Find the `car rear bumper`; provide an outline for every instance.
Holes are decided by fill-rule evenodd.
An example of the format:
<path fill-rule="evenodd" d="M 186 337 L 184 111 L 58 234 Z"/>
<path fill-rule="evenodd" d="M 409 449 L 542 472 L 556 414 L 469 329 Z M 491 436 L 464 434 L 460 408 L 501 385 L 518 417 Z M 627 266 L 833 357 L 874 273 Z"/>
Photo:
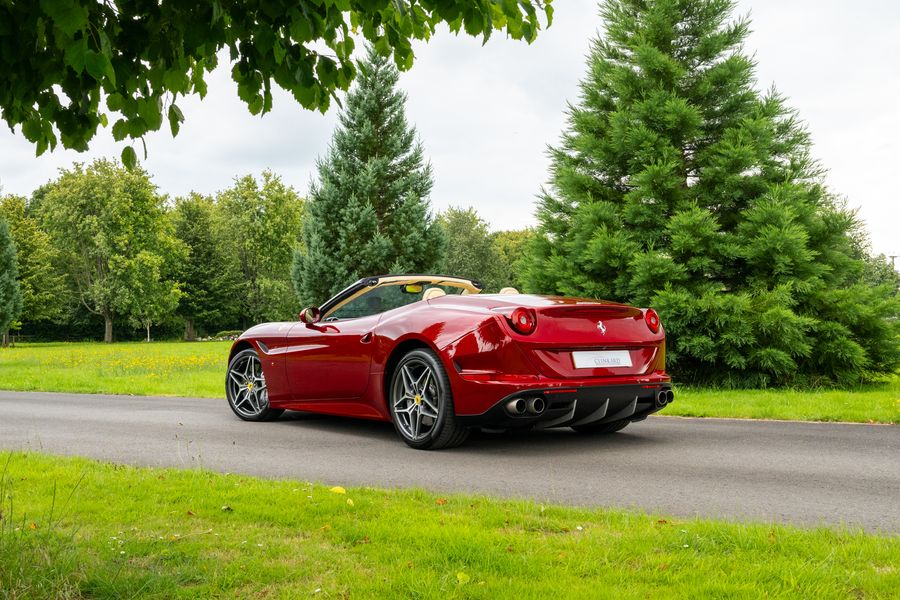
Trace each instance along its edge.
<path fill-rule="evenodd" d="M 597 424 L 623 420 L 637 421 L 664 408 L 667 403 L 666 399 L 660 400 L 660 392 L 671 399 L 671 385 L 666 377 L 666 381 L 621 384 L 532 387 L 517 390 L 506 395 L 480 414 L 458 414 L 457 418 L 463 426 L 476 427 L 520 428 L 539 428 L 562 427 Z M 544 402 L 544 409 L 538 412 L 527 411 L 520 414 L 513 409 L 519 399 L 530 400 L 539 398 Z"/>

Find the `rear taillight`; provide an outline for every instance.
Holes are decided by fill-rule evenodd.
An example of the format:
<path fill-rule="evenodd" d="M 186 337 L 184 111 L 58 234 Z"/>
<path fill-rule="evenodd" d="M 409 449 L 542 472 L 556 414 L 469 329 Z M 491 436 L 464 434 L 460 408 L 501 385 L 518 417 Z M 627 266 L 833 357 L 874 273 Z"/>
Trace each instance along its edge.
<path fill-rule="evenodd" d="M 655 310 L 651 308 L 645 311 L 645 321 L 649 329 L 654 333 L 658 333 L 660 326 L 660 322 L 659 317 Z"/>
<path fill-rule="evenodd" d="M 536 328 L 536 313 L 531 309 L 520 307 L 513 310 L 511 314 L 507 318 L 514 330 L 523 335 L 530 335 Z"/>

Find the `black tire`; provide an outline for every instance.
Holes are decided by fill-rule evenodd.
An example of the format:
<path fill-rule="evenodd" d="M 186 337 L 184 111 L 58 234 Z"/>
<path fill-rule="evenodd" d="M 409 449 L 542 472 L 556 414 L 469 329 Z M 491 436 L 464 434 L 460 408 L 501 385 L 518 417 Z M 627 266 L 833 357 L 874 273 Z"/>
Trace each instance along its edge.
<path fill-rule="evenodd" d="M 260 360 L 256 350 L 249 348 L 235 354 L 229 363 L 226 375 L 226 398 L 231 409 L 241 420 L 258 422 L 275 420 L 283 413 L 284 409 L 273 409 L 268 406 L 268 394 Z M 252 373 L 247 369 L 250 362 L 256 363 Z M 244 382 L 238 382 L 242 377 Z"/>
<path fill-rule="evenodd" d="M 587 434 L 609 434 L 617 432 L 625 428 L 631 421 L 627 420 L 621 420 L 604 423 L 580 425 L 570 427 L 577 432 Z"/>
<path fill-rule="evenodd" d="M 403 441 L 412 448 L 424 450 L 433 450 L 454 447 L 464 442 L 470 433 L 469 429 L 460 425 L 456 417 L 451 388 L 446 372 L 435 353 L 427 349 L 415 349 L 406 354 L 395 367 L 388 390 L 387 402 L 395 429 Z M 411 380 L 403 378 L 408 376 L 425 377 L 425 368 L 430 369 L 432 377 L 424 382 L 421 389 L 409 390 Z M 423 424 L 429 427 L 427 432 L 420 431 Z M 414 397 L 410 397 L 410 391 L 416 391 Z M 435 418 L 426 412 L 433 412 Z M 417 417 L 419 425 L 414 424 Z"/>

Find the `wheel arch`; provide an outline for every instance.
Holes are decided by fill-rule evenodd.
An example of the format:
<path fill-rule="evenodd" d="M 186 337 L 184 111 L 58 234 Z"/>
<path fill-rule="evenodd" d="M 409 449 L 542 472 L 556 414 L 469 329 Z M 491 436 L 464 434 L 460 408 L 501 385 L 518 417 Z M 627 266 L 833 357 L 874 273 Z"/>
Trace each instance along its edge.
<path fill-rule="evenodd" d="M 253 349 L 259 351 L 254 344 L 252 344 L 249 340 L 241 339 L 236 341 L 233 345 L 229 354 L 228 361 L 229 365 L 236 354 L 244 350 L 249 349 Z"/>
<path fill-rule="evenodd" d="M 415 337 L 411 337 L 403 340 L 396 344 L 389 354 L 384 368 L 381 385 L 382 397 L 384 401 L 384 407 L 386 411 L 390 393 L 389 391 L 390 385 L 395 369 L 401 358 L 411 351 L 417 349 L 425 349 L 430 350 L 440 357 L 440 354 L 436 348 L 421 338 Z"/>

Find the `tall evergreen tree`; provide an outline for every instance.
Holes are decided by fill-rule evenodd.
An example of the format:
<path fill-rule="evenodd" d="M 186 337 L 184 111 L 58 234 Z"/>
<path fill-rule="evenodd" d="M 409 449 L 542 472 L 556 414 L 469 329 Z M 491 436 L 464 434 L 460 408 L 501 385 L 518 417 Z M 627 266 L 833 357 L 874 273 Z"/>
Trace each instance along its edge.
<path fill-rule="evenodd" d="M 578 104 L 569 108 L 568 127 L 558 148 L 551 149 L 551 181 L 538 206 L 539 235 L 530 246 L 527 279 L 530 289 L 602 297 L 655 306 L 663 316 L 669 338 L 667 359 L 682 380 L 703 380 L 727 375 L 744 385 L 789 381 L 798 377 L 854 380 L 868 372 L 890 372 L 898 366 L 897 301 L 886 287 L 871 287 L 862 280 L 863 264 L 853 251 L 856 216 L 834 201 L 822 184 L 822 169 L 810 156 L 810 135 L 774 90 L 762 95 L 755 88 L 753 60 L 741 48 L 750 28 L 747 19 L 732 20 L 733 0 L 608 0 L 601 10 L 606 32 L 593 42 Z"/>
<path fill-rule="evenodd" d="M 311 186 L 303 237 L 303 249 L 294 255 L 293 282 L 303 304 L 319 304 L 355 279 L 367 275 L 395 272 L 432 270 L 441 254 L 442 238 L 430 215 L 428 198 L 432 185 L 431 168 L 424 160 L 422 146 L 405 116 L 405 94 L 397 89 L 399 73 L 389 59 L 370 47 L 365 61 L 360 64 L 357 82 L 347 96 L 326 157 L 318 162 L 318 182 Z"/>
<path fill-rule="evenodd" d="M 14 321 L 19 317 L 22 307 L 20 286 L 17 278 L 18 274 L 16 248 L 11 236 L 5 219 L 0 215 L 0 335 L 2 335 L 2 345 L 7 345 L 9 328 Z"/>

